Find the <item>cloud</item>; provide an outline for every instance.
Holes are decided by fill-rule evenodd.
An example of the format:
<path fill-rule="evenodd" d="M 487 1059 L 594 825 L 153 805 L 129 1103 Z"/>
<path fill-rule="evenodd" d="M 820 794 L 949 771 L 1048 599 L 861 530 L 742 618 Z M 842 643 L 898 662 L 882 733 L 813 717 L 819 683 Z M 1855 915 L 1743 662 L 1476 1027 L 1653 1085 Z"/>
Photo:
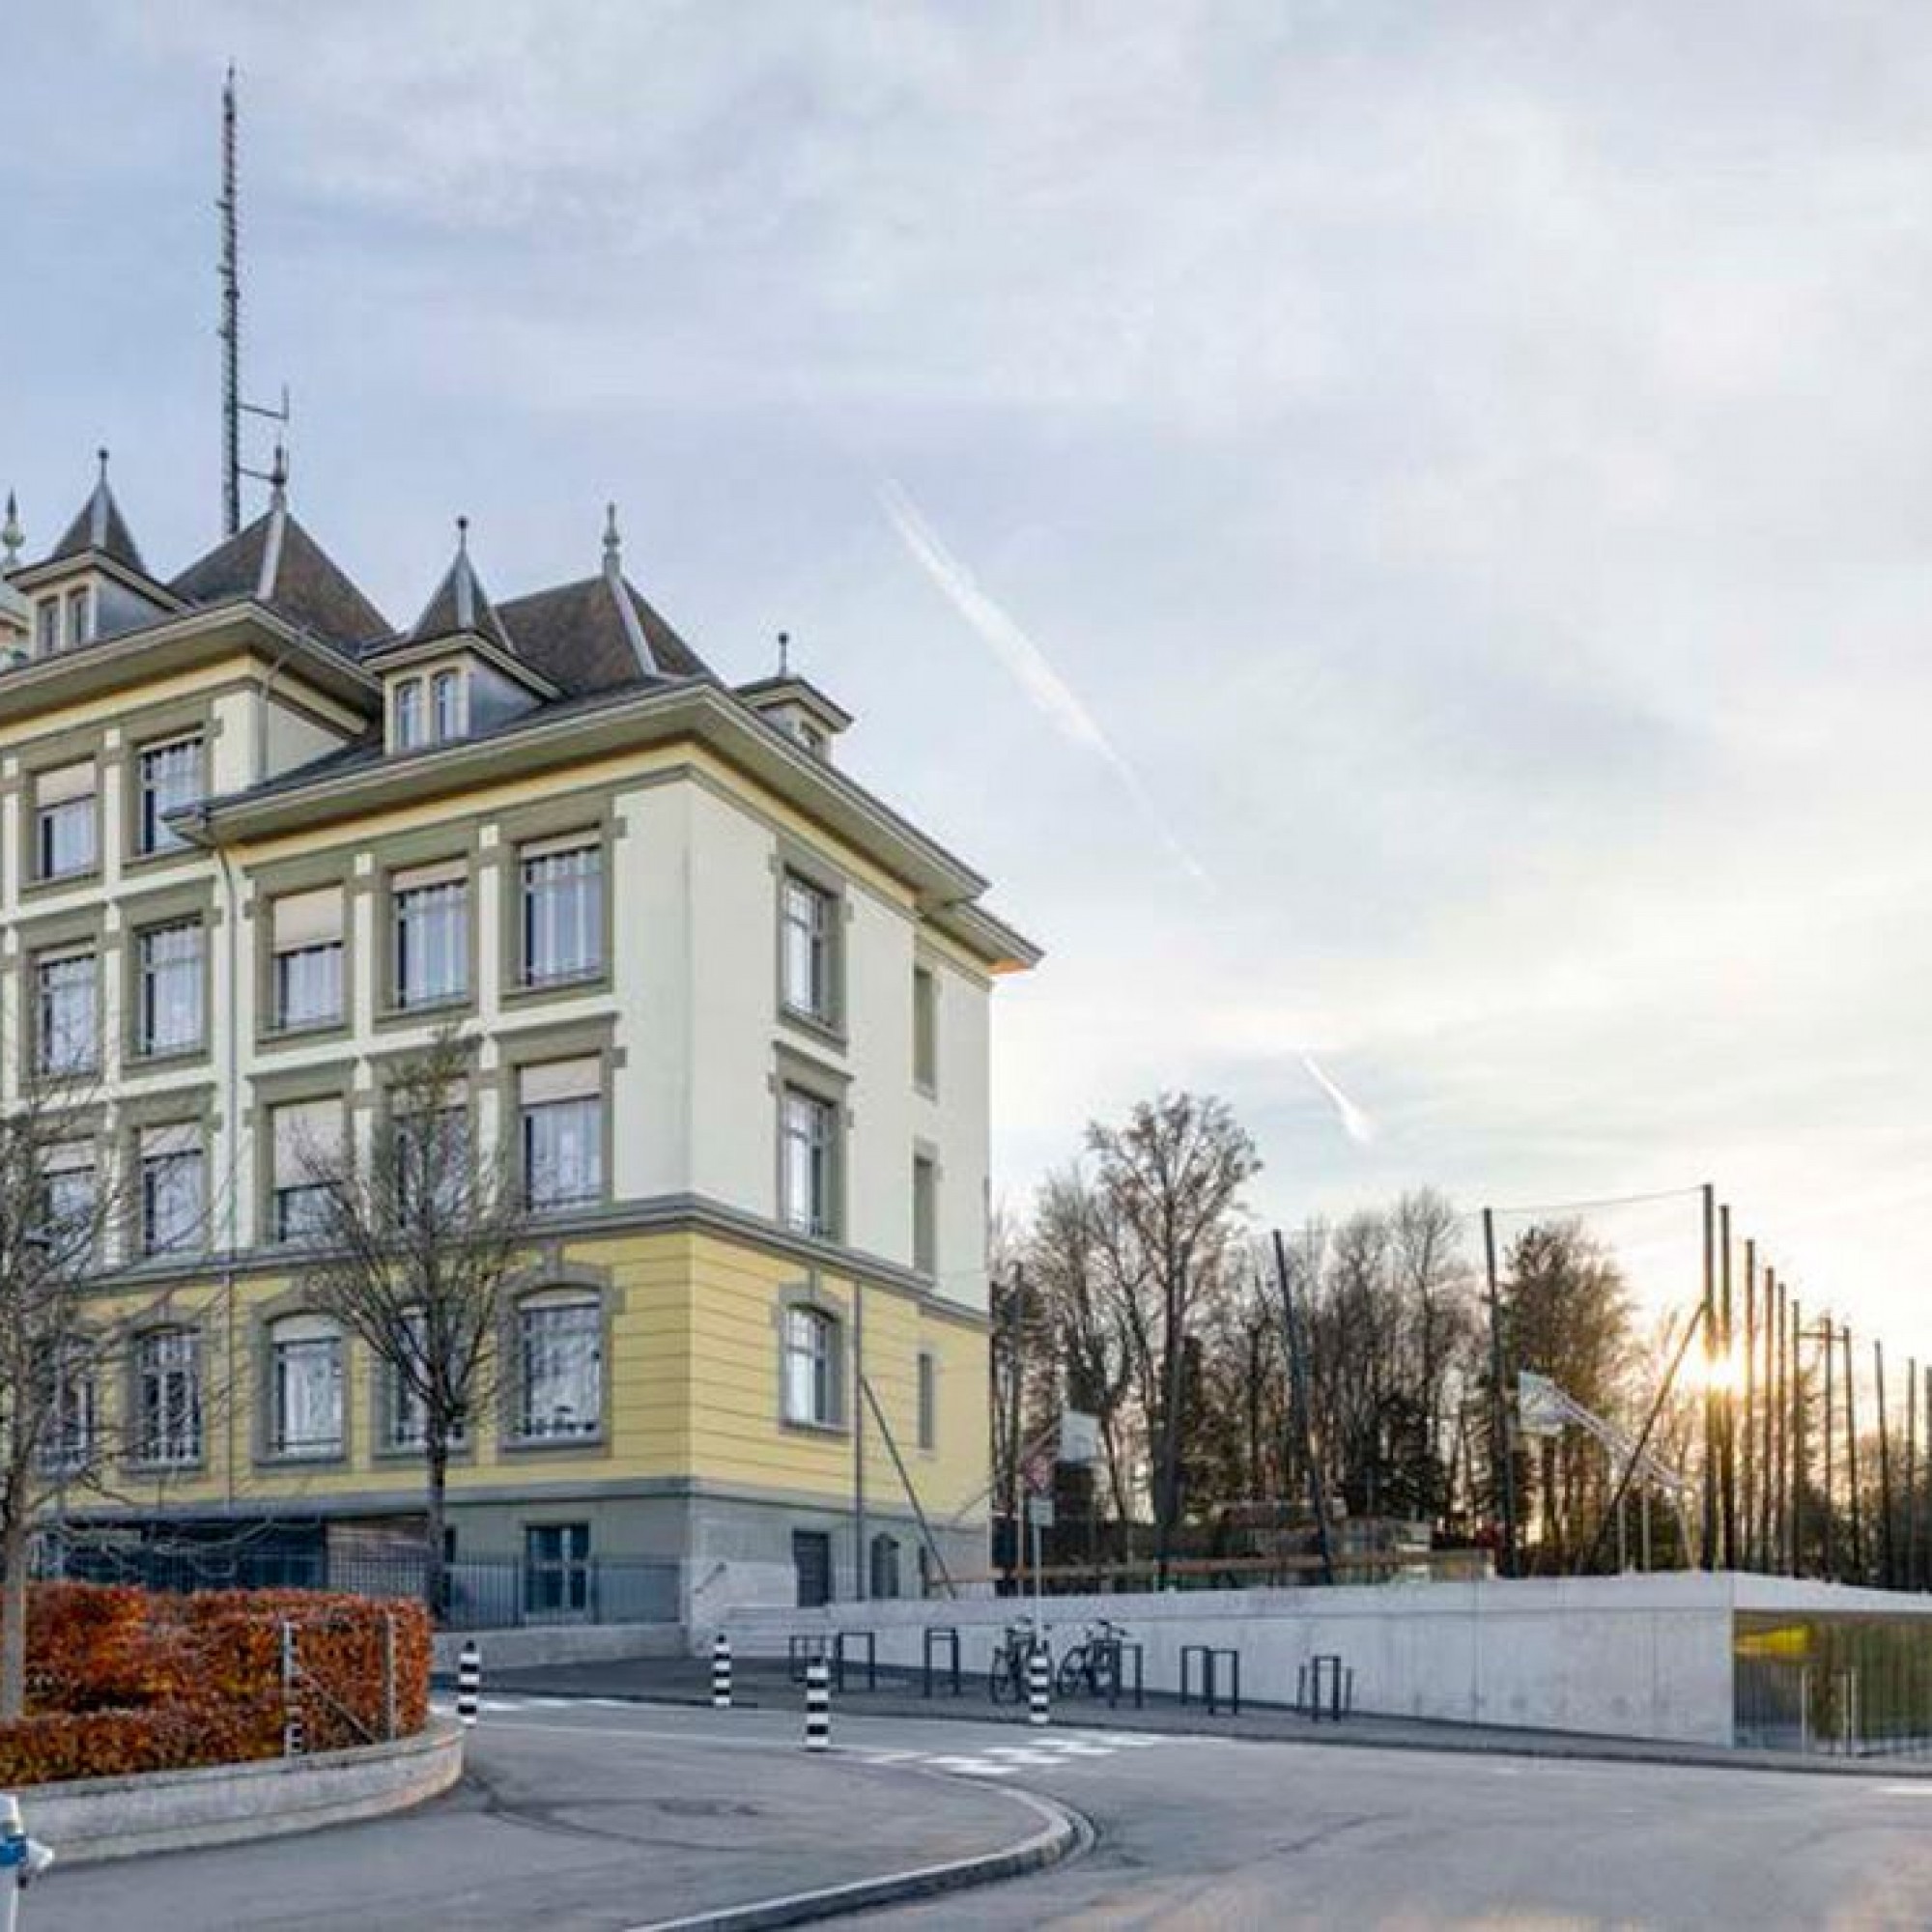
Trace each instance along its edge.
<path fill-rule="evenodd" d="M 911 555 L 1017 682 L 1031 702 L 1068 741 L 1102 761 L 1113 772 L 1158 838 L 1182 869 L 1203 886 L 1212 888 L 1211 875 L 1174 832 L 1132 765 L 1117 749 L 1081 699 L 1055 668 L 1041 648 L 983 588 L 944 543 L 900 484 L 889 479 L 879 491 L 880 503 Z"/>

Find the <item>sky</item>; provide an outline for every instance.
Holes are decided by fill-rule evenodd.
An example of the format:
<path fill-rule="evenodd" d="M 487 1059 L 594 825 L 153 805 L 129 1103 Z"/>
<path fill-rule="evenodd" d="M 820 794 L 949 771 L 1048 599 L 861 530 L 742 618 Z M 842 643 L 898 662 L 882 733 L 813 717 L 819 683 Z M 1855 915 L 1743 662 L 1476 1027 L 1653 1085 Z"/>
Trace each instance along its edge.
<path fill-rule="evenodd" d="M 1 473 L 40 544 L 78 506 L 99 442 L 150 562 L 172 571 L 215 539 L 219 510 L 213 194 L 222 64 L 242 69 L 247 384 L 265 402 L 293 385 L 296 508 L 398 623 L 428 599 L 466 513 L 483 580 L 500 597 L 593 569 L 605 499 L 618 501 L 632 576 L 724 676 L 765 673 L 785 629 L 798 666 L 858 715 L 842 762 L 995 881 L 994 904 L 1048 952 L 997 996 L 995 1189 L 1014 1206 L 1102 1120 L 1165 1088 L 1224 1094 L 1260 1143 L 1257 1221 L 1294 1225 L 1435 1184 L 1468 1210 L 1661 1195 L 1590 1214 L 1660 1308 L 1695 1293 L 1697 1185 L 1709 1180 L 1801 1293 L 1931 1359 L 1932 874 L 1932 15 L 1906 4 L 1324 5 L 732 6 L 414 0 L 140 5 L 8 0 Z"/>

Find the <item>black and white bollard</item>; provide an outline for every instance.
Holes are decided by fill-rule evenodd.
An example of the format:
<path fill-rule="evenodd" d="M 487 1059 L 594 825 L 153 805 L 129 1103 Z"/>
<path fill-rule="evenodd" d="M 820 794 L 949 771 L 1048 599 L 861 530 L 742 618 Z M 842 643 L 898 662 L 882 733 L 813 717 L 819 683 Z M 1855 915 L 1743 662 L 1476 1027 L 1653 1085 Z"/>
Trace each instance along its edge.
<path fill-rule="evenodd" d="M 712 1651 L 711 1676 L 712 1707 L 717 1710 L 729 1710 L 732 1700 L 732 1664 L 730 1643 L 727 1635 L 721 1632 L 715 1635 Z"/>
<path fill-rule="evenodd" d="M 460 1653 L 458 1666 L 457 1716 L 463 1726 L 473 1726 L 477 1720 L 480 1701 L 481 1661 L 479 1648 L 474 1639 L 467 1640 Z"/>
<path fill-rule="evenodd" d="M 1049 1658 L 1043 1645 L 1037 1643 L 1030 1649 L 1028 1661 L 1029 1724 L 1036 1727 L 1046 1726 L 1049 1720 Z"/>
<path fill-rule="evenodd" d="M 20 1892 L 54 1862 L 53 1850 L 26 1834 L 17 1799 L 13 1794 L 0 1794 L 0 1923 L 7 1932 L 14 1932 L 18 1923 Z"/>
<path fill-rule="evenodd" d="M 808 1662 L 806 1672 L 806 1717 L 805 1748 L 809 1751 L 823 1751 L 830 1747 L 830 1674 L 828 1662 L 821 1657 Z"/>

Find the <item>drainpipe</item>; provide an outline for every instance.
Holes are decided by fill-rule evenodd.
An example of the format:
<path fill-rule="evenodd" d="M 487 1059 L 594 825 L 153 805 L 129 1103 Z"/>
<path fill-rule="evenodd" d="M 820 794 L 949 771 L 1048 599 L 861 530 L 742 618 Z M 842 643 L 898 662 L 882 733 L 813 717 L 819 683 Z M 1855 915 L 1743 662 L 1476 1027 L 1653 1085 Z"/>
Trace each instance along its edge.
<path fill-rule="evenodd" d="M 868 1596 L 867 1545 L 867 1521 L 865 1463 L 866 1455 L 865 1414 L 863 1393 L 866 1387 L 864 1342 L 864 1282 L 853 1280 L 853 1329 L 854 1385 L 849 1397 L 853 1430 L 854 1469 L 855 1599 L 863 1602 Z"/>

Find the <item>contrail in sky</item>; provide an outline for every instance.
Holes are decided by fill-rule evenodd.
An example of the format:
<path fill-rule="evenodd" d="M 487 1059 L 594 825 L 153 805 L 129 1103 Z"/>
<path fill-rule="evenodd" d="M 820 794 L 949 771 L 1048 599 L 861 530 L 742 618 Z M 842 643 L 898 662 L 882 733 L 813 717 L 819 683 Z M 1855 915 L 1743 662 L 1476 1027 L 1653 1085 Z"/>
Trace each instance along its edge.
<path fill-rule="evenodd" d="M 1350 1140 L 1365 1147 L 1374 1141 L 1377 1129 L 1374 1119 L 1345 1093 L 1305 1050 L 1299 1056 L 1302 1066 L 1334 1106 L 1343 1128 Z"/>
<path fill-rule="evenodd" d="M 1020 625 L 979 585 L 969 569 L 952 554 L 898 482 L 888 478 L 879 491 L 881 504 L 912 556 L 1008 669 L 1036 707 L 1071 742 L 1104 761 L 1116 775 L 1152 830 L 1182 869 L 1211 891 L 1212 878 L 1167 823 L 1133 767 L 1113 745 L 1094 718 Z"/>

